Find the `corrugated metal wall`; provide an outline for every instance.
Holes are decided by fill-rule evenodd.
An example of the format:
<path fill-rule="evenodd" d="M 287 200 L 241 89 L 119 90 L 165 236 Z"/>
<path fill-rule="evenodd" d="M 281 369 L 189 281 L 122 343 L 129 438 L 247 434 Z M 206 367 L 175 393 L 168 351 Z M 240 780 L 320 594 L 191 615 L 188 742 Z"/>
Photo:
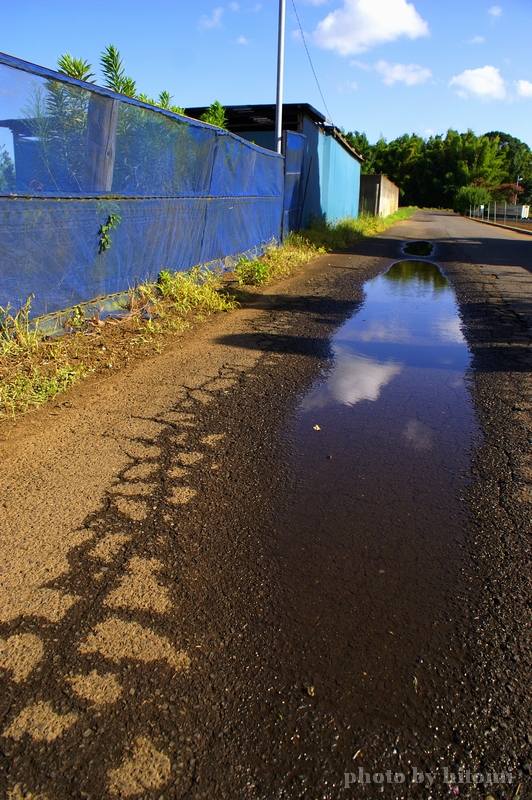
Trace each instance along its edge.
<path fill-rule="evenodd" d="M 307 139 L 307 148 L 305 160 L 305 169 L 309 174 L 304 176 L 303 181 L 308 186 L 303 211 L 304 224 L 308 224 L 312 217 L 321 218 L 326 217 L 328 221 L 333 222 L 349 217 L 358 218 L 360 183 L 360 163 L 338 142 L 330 135 L 326 135 L 315 126 L 310 119 L 304 117 L 303 132 Z"/>

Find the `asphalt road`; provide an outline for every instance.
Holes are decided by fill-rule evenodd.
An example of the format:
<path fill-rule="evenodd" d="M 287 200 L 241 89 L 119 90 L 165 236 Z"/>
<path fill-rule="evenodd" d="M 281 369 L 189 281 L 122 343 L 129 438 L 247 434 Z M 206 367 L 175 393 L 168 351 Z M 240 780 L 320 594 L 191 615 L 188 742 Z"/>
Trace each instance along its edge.
<path fill-rule="evenodd" d="M 527 236 L 438 212 L 421 212 L 379 237 L 355 246 L 350 253 L 324 256 L 290 279 L 271 287 L 238 312 L 209 320 L 159 356 L 105 380 L 88 381 L 61 401 L 3 429 L 0 522 L 1 791 L 9 800 L 118 797 L 234 799 L 384 797 L 528 797 L 532 790 L 531 549 L 530 534 L 532 407 L 531 396 L 532 240 Z M 472 360 L 467 385 L 481 435 L 470 452 L 464 489 L 457 494 L 453 555 L 445 569 L 446 598 L 432 636 L 412 622 L 408 643 L 411 674 L 404 667 L 404 636 L 388 647 L 390 681 L 363 688 L 357 668 L 373 641 L 367 613 L 348 618 L 355 657 L 330 647 L 342 637 L 342 604 L 330 607 L 331 587 L 321 590 L 316 559 L 305 579 L 305 555 L 279 534 L 302 487 L 294 429 L 301 397 L 331 369 L 331 336 L 363 302 L 363 285 L 402 257 L 402 245 L 411 238 L 434 242 L 432 258 L 454 287 Z M 411 592 L 411 608 L 401 613 L 415 621 L 420 598 Z M 311 511 L 315 523 L 326 526 L 325 509 Z M 384 590 L 379 614 L 391 611 Z"/>

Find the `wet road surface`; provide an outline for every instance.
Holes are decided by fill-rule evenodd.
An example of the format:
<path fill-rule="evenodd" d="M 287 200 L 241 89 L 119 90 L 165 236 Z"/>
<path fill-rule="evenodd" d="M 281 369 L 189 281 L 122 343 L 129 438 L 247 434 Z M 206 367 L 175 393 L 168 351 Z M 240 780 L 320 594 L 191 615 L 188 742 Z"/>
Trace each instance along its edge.
<path fill-rule="evenodd" d="M 532 307 L 530 239 L 448 215 L 421 212 L 377 239 L 358 244 L 350 254 L 334 255 L 255 300 L 254 307 L 213 323 L 178 350 L 74 400 L 52 423 L 44 412 L 33 417 L 35 429 L 4 445 L 0 626 L 2 790 L 8 798 L 237 798 L 450 797 L 526 798 L 532 773 L 531 552 L 530 525 L 532 415 L 528 316 Z M 433 242 L 432 255 L 412 263 L 402 250 L 407 240 Z M 479 796 L 470 774 L 498 776 Z"/>
<path fill-rule="evenodd" d="M 287 614 L 306 644 L 298 640 L 295 651 L 305 650 L 314 642 L 306 670 L 322 691 L 328 681 L 342 686 L 337 699 L 354 723 L 375 729 L 402 724 L 406 700 L 413 702 L 419 687 L 418 670 L 432 647 L 445 646 L 446 621 L 457 614 L 452 602 L 461 578 L 456 573 L 464 540 L 465 511 L 460 502 L 474 438 L 478 435 L 471 399 L 465 381 L 470 359 L 451 287 L 433 263 L 401 260 L 365 286 L 362 306 L 333 334 L 331 367 L 301 401 L 290 434 L 293 451 L 291 466 L 298 479 L 297 488 L 276 514 L 273 549 L 282 565 L 282 582 L 289 589 Z"/>

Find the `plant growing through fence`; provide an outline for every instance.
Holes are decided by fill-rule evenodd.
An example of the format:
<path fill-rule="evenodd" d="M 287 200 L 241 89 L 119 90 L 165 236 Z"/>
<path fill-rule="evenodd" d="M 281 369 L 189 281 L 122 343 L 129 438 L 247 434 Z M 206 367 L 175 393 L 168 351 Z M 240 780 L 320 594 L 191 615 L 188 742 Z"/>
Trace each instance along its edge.
<path fill-rule="evenodd" d="M 125 75 L 125 72 L 122 59 L 118 50 L 114 45 L 109 44 L 104 50 L 101 56 L 101 65 L 105 80 L 105 86 L 114 91 L 125 95 L 134 98 L 136 97 L 136 82 L 130 77 Z"/>
<path fill-rule="evenodd" d="M 121 221 L 121 216 L 112 212 L 109 216 L 106 224 L 102 224 L 99 231 L 100 240 L 99 245 L 99 253 L 101 254 L 110 248 L 112 242 L 109 231 L 118 229 L 118 225 Z"/>
<path fill-rule="evenodd" d="M 109 89 L 149 104 L 180 114 L 184 114 L 184 109 L 171 103 L 173 98 L 167 90 L 161 91 L 156 101 L 144 93 L 137 93 L 136 81 L 126 75 L 122 59 L 119 51 L 114 45 L 110 44 L 103 51 L 100 58 L 100 63 L 104 79 L 104 85 Z M 58 58 L 58 71 L 69 76 L 86 82 L 95 83 L 92 79 L 96 75 L 91 72 L 92 66 L 89 62 L 66 53 Z"/>

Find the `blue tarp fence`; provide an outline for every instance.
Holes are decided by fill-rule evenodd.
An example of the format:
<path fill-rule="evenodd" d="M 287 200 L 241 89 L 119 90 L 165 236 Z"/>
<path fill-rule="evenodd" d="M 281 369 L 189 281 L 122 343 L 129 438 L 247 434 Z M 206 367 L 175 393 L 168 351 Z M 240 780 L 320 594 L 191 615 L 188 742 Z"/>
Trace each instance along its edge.
<path fill-rule="evenodd" d="M 31 316 L 36 317 L 109 295 L 125 291 L 144 281 L 154 281 L 161 270 L 187 270 L 196 265 L 213 264 L 228 268 L 241 253 L 257 253 L 297 225 L 304 137 L 293 134 L 286 143 L 287 159 L 223 130 L 119 95 L 0 53 L 0 306 L 21 307 L 33 293 Z M 103 250 L 100 230 L 112 215 L 118 228 L 110 231 L 111 245 Z"/>
<path fill-rule="evenodd" d="M 283 135 L 283 150 L 285 154 L 285 184 L 283 226 L 283 239 L 291 231 L 297 230 L 301 227 L 303 194 L 301 185 L 303 173 L 306 142 L 306 136 L 297 132 L 285 131 Z"/>

